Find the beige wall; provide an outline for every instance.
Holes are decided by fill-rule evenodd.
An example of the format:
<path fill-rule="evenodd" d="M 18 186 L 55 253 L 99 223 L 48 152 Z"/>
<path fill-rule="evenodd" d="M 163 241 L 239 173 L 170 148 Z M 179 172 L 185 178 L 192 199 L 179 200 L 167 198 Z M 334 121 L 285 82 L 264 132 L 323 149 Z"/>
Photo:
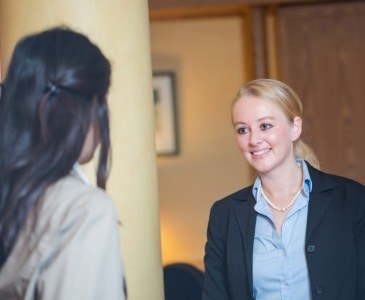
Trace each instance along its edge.
<path fill-rule="evenodd" d="M 151 25 L 152 62 L 153 70 L 161 71 L 172 70 L 176 72 L 179 129 L 180 133 L 180 155 L 173 157 L 158 157 L 158 171 L 162 240 L 163 264 L 180 261 L 202 264 L 206 234 L 206 229 L 210 207 L 214 201 L 248 184 L 249 171 L 236 146 L 230 120 L 230 104 L 235 94 L 244 81 L 242 27 L 240 17 L 195 19 L 176 21 L 154 21 Z"/>
<path fill-rule="evenodd" d="M 0 57 L 5 70 L 15 42 L 25 34 L 62 24 L 87 34 L 102 50 L 112 63 L 112 83 L 108 98 L 111 115 L 111 132 L 113 164 L 107 190 L 116 203 L 121 221 L 122 247 L 129 299 L 137 300 L 141 299 L 158 300 L 163 299 L 163 284 L 161 260 L 159 214 L 157 194 L 157 178 L 154 145 L 152 87 L 151 80 L 151 68 L 148 9 L 147 0 L 102 0 L 62 0 L 35 0 L 31 1 L 15 0 L 0 0 Z M 93 168 L 92 162 L 89 167 L 90 173 Z"/>

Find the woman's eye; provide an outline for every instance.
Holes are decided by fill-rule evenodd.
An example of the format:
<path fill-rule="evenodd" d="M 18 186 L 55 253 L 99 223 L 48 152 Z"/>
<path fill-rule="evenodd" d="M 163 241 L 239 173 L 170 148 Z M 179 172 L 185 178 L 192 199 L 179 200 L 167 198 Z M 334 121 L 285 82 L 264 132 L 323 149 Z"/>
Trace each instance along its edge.
<path fill-rule="evenodd" d="M 273 127 L 271 124 L 267 123 L 264 123 L 260 125 L 260 129 L 263 130 L 267 130 Z"/>
<path fill-rule="evenodd" d="M 241 135 L 246 134 L 248 131 L 248 129 L 244 127 L 241 127 L 237 129 L 236 132 Z"/>

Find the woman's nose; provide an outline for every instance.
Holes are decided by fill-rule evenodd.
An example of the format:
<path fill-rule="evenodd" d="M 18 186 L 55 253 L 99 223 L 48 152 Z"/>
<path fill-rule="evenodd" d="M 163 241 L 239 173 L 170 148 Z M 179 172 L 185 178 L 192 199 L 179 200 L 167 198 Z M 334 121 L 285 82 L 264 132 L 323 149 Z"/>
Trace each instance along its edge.
<path fill-rule="evenodd" d="M 250 133 L 250 137 L 249 141 L 251 145 L 256 145 L 262 142 L 262 137 L 261 132 L 256 130 L 252 130 Z"/>

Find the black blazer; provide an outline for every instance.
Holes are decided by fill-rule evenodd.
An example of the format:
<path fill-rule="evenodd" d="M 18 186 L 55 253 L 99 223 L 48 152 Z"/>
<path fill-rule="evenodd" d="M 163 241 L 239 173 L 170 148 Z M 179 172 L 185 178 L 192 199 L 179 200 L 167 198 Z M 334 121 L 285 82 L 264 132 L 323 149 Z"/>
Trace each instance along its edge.
<path fill-rule="evenodd" d="M 324 173 L 312 167 L 307 162 L 313 186 L 309 202 L 306 235 L 305 251 L 313 299 L 330 300 L 340 300 L 365 299 L 365 190 L 364 186 L 349 179 Z M 253 255 L 253 245 L 256 217 L 254 206 L 256 202 L 252 194 L 252 185 L 214 203 L 211 210 L 207 234 L 207 242 L 205 248 L 205 275 L 203 293 L 203 300 L 223 300 L 227 299 L 238 300 L 253 299 L 252 267 Z"/>

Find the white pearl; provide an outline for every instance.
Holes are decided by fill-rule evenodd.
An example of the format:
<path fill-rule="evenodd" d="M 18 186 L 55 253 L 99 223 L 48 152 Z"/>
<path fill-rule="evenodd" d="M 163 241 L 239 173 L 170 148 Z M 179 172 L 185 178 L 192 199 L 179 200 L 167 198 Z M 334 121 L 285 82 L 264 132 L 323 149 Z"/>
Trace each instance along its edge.
<path fill-rule="evenodd" d="M 274 209 L 281 212 L 284 212 L 290 208 L 294 203 L 299 196 L 302 190 L 303 186 L 301 185 L 299 189 L 291 201 L 286 205 L 282 207 L 280 207 L 276 205 L 272 202 L 269 199 L 264 192 L 264 191 L 261 185 L 260 186 L 260 191 L 266 202 Z"/>

